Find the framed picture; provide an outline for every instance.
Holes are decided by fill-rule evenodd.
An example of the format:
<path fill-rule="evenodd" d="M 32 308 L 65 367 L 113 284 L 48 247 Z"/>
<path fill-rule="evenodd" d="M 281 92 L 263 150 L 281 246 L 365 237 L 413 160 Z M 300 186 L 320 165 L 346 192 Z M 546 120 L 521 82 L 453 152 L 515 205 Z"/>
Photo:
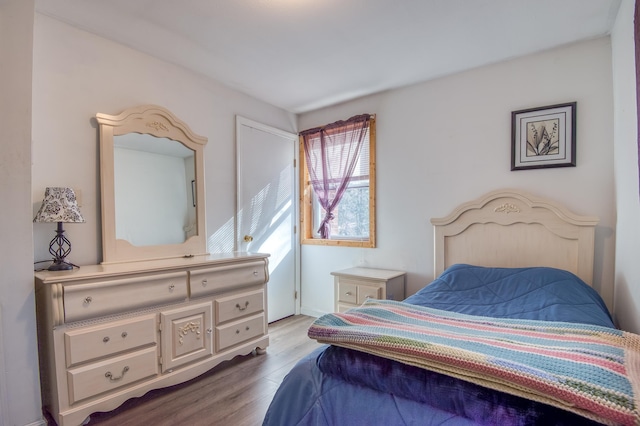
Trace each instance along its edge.
<path fill-rule="evenodd" d="M 516 170 L 559 167 L 576 167 L 576 102 L 571 103 L 561 104 L 529 109 L 512 112 L 512 154 L 511 171 Z"/>

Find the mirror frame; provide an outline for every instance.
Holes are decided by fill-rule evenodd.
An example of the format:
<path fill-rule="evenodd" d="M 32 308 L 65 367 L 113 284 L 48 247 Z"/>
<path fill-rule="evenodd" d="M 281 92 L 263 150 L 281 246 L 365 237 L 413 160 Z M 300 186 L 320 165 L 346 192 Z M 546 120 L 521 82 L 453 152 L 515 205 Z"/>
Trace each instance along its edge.
<path fill-rule="evenodd" d="M 205 220 L 204 161 L 204 147 L 207 142 L 207 138 L 196 134 L 182 121 L 165 108 L 155 105 L 144 105 L 128 109 L 115 116 L 101 113 L 95 114 L 99 125 L 101 180 L 103 264 L 183 257 L 189 257 L 207 254 Z M 196 190 L 196 217 L 197 235 L 191 237 L 181 244 L 175 244 L 144 246 L 135 246 L 124 240 L 116 238 L 115 213 L 114 150 L 114 137 L 128 133 L 148 134 L 161 138 L 167 138 L 181 143 L 194 151 Z"/>

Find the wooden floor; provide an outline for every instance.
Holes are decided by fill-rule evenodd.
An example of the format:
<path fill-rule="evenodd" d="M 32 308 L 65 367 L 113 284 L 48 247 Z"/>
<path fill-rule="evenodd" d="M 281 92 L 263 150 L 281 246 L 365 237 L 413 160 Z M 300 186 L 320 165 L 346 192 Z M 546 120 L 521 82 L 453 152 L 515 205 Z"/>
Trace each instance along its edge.
<path fill-rule="evenodd" d="M 89 426 L 96 425 L 107 426 L 174 425 L 205 426 L 214 425 L 253 426 L 261 424 L 269 404 L 282 379 L 298 360 L 320 345 L 307 337 L 306 332 L 314 318 L 304 316 L 294 316 L 269 324 L 270 343 L 266 354 L 237 357 L 230 361 L 222 363 L 203 375 L 188 382 L 167 388 L 152 391 L 140 398 L 132 399 L 110 413 L 92 413 Z"/>

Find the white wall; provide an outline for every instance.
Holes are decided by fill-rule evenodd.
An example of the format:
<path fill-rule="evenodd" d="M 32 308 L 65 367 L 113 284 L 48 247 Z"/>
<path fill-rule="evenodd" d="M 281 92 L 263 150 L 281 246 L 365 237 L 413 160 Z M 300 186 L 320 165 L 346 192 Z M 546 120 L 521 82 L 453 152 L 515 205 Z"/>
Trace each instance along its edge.
<path fill-rule="evenodd" d="M 429 219 L 446 215 L 460 203 L 477 198 L 489 191 L 502 188 L 518 188 L 562 203 L 578 214 L 600 216 L 600 222 L 596 232 L 596 255 L 594 285 L 611 307 L 613 298 L 615 211 L 613 192 L 613 136 L 611 52 L 610 39 L 606 37 L 477 69 L 425 83 L 383 93 L 299 116 L 298 127 L 302 130 L 362 113 L 377 113 L 377 248 L 371 249 L 303 246 L 301 253 L 301 278 L 302 312 L 313 315 L 333 310 L 333 289 L 331 271 L 353 266 L 368 266 L 408 271 L 407 295 L 412 294 L 433 279 L 433 234 Z M 577 167 L 536 170 L 510 171 L 511 111 L 572 101 L 577 101 Z"/>
<path fill-rule="evenodd" d="M 271 126 L 296 133 L 295 115 L 241 94 L 213 81 L 179 67 L 67 25 L 43 15 L 36 14 L 35 25 L 33 93 L 33 210 L 39 207 L 46 186 L 70 186 L 79 191 L 82 212 L 86 220 L 85 224 L 67 224 L 65 233 L 72 243 L 71 262 L 81 265 L 94 264 L 102 260 L 97 125 L 93 118 L 96 113 L 118 114 L 124 109 L 141 104 L 156 104 L 167 108 L 188 124 L 195 133 L 209 138 L 205 148 L 207 215 L 206 222 L 210 251 L 233 250 L 233 219 L 235 208 L 235 115 L 239 114 Z M 48 242 L 54 234 L 54 224 L 34 224 L 35 260 L 48 260 Z"/>
<path fill-rule="evenodd" d="M 40 390 L 39 383 L 32 265 L 33 261 L 31 187 L 31 94 L 33 22 L 34 0 L 5 0 L 0 3 L 0 108 L 0 195 L 3 205 L 0 227 L 1 242 L 0 251 L 2 270 L 0 274 L 0 425 L 12 426 L 17 425 L 35 424 L 42 419 L 40 405 Z"/>
<path fill-rule="evenodd" d="M 614 128 L 614 153 L 617 218 L 615 294 L 615 315 L 621 327 L 640 334 L 640 263 L 638 257 L 640 250 L 640 194 L 638 184 L 637 110 L 636 99 L 634 34 L 633 22 L 634 0 L 622 0 L 612 35 L 612 49 L 614 84 L 615 111 Z"/>

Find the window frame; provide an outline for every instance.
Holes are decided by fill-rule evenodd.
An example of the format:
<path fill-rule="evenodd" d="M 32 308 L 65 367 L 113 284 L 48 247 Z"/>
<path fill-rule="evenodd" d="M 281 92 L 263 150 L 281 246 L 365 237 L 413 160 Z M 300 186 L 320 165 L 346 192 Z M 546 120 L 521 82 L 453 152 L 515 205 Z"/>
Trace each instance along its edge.
<path fill-rule="evenodd" d="M 299 136 L 299 156 L 300 166 L 299 170 L 300 202 L 300 230 L 301 228 L 300 240 L 301 244 L 331 246 L 370 248 L 376 248 L 376 213 L 375 211 L 376 203 L 376 119 L 373 115 L 369 120 L 369 239 L 351 239 L 345 238 L 325 239 L 314 237 L 313 222 L 313 189 L 310 183 L 310 179 L 306 161 L 303 138 Z"/>

